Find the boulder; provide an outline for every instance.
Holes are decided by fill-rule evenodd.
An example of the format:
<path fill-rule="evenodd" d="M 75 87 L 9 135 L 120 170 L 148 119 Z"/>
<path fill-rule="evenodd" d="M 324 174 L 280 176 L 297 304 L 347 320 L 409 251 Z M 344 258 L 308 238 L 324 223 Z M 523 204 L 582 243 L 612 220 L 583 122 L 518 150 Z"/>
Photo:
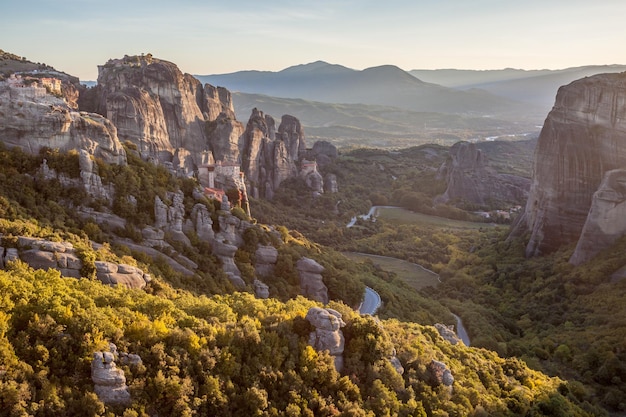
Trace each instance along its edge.
<path fill-rule="evenodd" d="M 330 173 L 325 176 L 324 181 L 324 191 L 327 193 L 336 193 L 338 192 L 338 188 L 337 179 L 335 174 Z"/>
<path fill-rule="evenodd" d="M 451 372 L 448 368 L 446 364 L 440 361 L 432 360 L 428 366 L 429 371 L 434 384 L 435 385 L 444 385 L 450 387 L 454 384 L 454 378 Z"/>
<path fill-rule="evenodd" d="M 314 300 L 327 304 L 328 302 L 328 291 L 325 285 L 321 274 L 324 270 L 324 267 L 312 259 L 303 257 L 295 264 L 299 274 L 301 291 L 303 295 Z"/>
<path fill-rule="evenodd" d="M 272 246 L 259 246 L 255 253 L 255 270 L 257 275 L 261 277 L 266 277 L 271 276 L 274 272 L 274 267 L 277 261 L 278 257 L 278 250 Z"/>
<path fill-rule="evenodd" d="M 442 338 L 453 345 L 455 345 L 462 340 L 456 335 L 454 329 L 454 325 L 448 326 L 437 322 L 434 326 L 437 330 Z"/>
<path fill-rule="evenodd" d="M 94 352 L 91 367 L 91 374 L 94 385 L 94 390 L 100 400 L 108 405 L 128 405 L 131 401 L 130 391 L 126 385 L 126 379 L 123 371 L 117 368 L 114 359 L 114 355 L 110 352 Z"/>
<path fill-rule="evenodd" d="M 341 371 L 343 363 L 343 353 L 345 345 L 345 340 L 341 328 L 345 326 L 340 313 L 335 310 L 316 307 L 311 307 L 304 318 L 316 329 L 309 335 L 309 344 L 317 351 L 328 351 L 330 355 L 335 358 L 335 366 L 338 371 Z"/>
<path fill-rule="evenodd" d="M 210 242 L 214 237 L 214 232 L 212 227 L 213 223 L 209 212 L 206 205 L 197 203 L 193 208 L 191 214 L 191 220 L 193 224 L 194 229 L 199 239 L 203 241 Z"/>
<path fill-rule="evenodd" d="M 266 284 L 261 281 L 257 279 L 255 279 L 253 283 L 256 298 L 265 299 L 269 298 L 269 288 Z"/>
<path fill-rule="evenodd" d="M 20 254 L 20 258 L 34 269 L 56 269 L 58 265 L 56 257 L 54 253 L 52 252 L 43 251 L 38 249 L 32 249 L 24 251 Z"/>

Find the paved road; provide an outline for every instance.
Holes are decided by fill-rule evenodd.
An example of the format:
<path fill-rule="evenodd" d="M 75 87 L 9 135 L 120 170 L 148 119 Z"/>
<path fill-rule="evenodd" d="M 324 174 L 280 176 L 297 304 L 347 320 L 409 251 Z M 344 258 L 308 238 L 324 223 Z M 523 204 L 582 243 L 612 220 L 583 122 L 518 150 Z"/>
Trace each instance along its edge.
<path fill-rule="evenodd" d="M 375 315 L 376 310 L 380 307 L 381 299 L 378 293 L 372 289 L 366 286 L 363 302 L 359 308 L 359 314 L 370 315 Z"/>
<path fill-rule="evenodd" d="M 470 346 L 470 339 L 465 328 L 464 327 L 461 318 L 455 314 L 453 314 L 456 320 L 456 331 L 457 335 L 463 342 L 466 346 Z"/>

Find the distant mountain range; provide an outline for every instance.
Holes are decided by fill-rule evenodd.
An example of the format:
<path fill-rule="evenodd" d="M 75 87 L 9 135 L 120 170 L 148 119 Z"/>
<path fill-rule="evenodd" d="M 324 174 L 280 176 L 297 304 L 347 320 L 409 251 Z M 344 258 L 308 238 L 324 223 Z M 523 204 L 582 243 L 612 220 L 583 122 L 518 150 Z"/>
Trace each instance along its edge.
<path fill-rule="evenodd" d="M 500 117 L 517 114 L 523 110 L 528 113 L 528 106 L 478 89 L 460 90 L 423 81 L 395 66 L 389 65 L 370 68 L 360 71 L 337 65 L 318 61 L 310 64 L 293 66 L 277 72 L 245 71 L 219 75 L 195 75 L 203 82 L 225 87 L 232 91 L 265 95 L 286 98 L 296 98 L 328 103 L 361 104 L 391 106 L 411 111 L 449 113 L 479 116 L 488 115 L 496 115 Z"/>
<path fill-rule="evenodd" d="M 412 111 L 450 113 L 480 116 L 493 116 L 511 120 L 528 119 L 543 120 L 554 102 L 558 88 L 580 78 L 606 72 L 626 72 L 626 65 L 583 66 L 557 70 L 530 70 L 510 69 L 481 71 L 449 69 L 404 71 L 392 65 L 379 66 L 359 71 L 339 65 L 318 61 L 308 64 L 293 66 L 277 72 L 259 71 L 242 71 L 228 74 L 210 75 L 195 75 L 200 81 L 225 87 L 236 92 L 258 94 L 284 98 L 296 98 L 328 103 L 363 104 L 390 106 Z"/>
<path fill-rule="evenodd" d="M 433 70 L 410 70 L 410 74 L 424 81 L 461 90 L 474 89 L 478 88 L 495 95 L 520 102 L 524 102 L 538 106 L 547 112 L 553 105 L 558 88 L 575 80 L 601 73 L 613 73 L 626 71 L 626 65 L 597 65 L 576 67 L 558 70 L 522 70 L 518 69 L 486 70 L 482 71 L 474 70 L 443 69 Z"/>

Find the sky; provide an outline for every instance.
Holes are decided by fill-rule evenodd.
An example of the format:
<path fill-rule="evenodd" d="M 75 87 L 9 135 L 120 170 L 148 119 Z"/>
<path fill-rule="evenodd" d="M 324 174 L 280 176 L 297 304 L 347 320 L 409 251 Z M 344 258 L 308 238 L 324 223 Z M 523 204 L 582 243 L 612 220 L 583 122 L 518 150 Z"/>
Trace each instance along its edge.
<path fill-rule="evenodd" d="M 31 0 L 24 2 L 4 0 L 0 12 L 0 49 L 49 65 L 85 80 L 97 80 L 97 67 L 112 58 L 145 53 L 176 63 L 183 72 L 200 75 L 228 73 L 243 70 L 277 71 L 290 66 L 321 60 L 355 69 L 391 64 L 406 70 L 450 68 L 467 69 L 559 69 L 583 65 L 626 64 L 626 0 L 325 0 L 308 1 L 292 0 L 220 0 Z"/>

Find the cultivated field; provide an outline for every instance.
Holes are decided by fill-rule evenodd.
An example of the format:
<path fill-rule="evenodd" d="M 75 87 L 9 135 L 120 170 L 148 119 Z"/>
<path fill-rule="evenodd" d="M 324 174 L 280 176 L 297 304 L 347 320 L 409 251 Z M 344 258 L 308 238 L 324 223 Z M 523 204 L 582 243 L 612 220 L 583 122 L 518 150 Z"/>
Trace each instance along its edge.
<path fill-rule="evenodd" d="M 473 222 L 463 221 L 450 219 L 414 212 L 403 208 L 395 207 L 382 207 L 378 209 L 376 217 L 391 223 L 402 224 L 414 224 L 428 226 L 438 227 L 446 229 L 452 228 L 461 229 L 477 229 L 489 227 L 496 227 L 497 225 L 491 223 Z"/>
<path fill-rule="evenodd" d="M 437 274 L 424 268 L 419 265 L 395 258 L 361 253 L 353 252 L 344 252 L 344 256 L 356 261 L 364 261 L 368 259 L 384 270 L 395 273 L 398 277 L 417 290 L 429 286 L 436 286 L 439 282 L 439 278 Z"/>

